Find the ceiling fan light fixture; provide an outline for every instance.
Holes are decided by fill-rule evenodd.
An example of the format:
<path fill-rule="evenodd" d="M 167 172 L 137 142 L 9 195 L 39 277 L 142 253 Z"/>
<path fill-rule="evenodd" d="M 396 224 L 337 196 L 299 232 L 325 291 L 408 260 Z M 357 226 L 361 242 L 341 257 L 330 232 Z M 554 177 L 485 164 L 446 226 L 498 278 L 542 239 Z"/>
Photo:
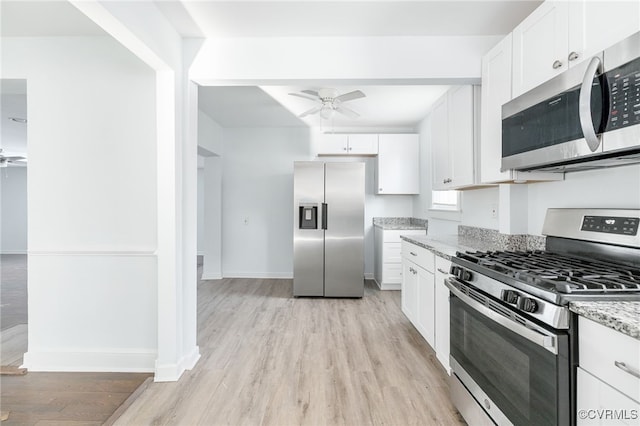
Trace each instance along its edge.
<path fill-rule="evenodd" d="M 324 119 L 330 119 L 333 115 L 333 109 L 330 104 L 325 104 L 320 111 L 320 116 Z"/>
<path fill-rule="evenodd" d="M 8 117 L 8 119 L 14 122 L 25 124 L 27 123 L 27 119 L 26 118 L 12 117 Z"/>

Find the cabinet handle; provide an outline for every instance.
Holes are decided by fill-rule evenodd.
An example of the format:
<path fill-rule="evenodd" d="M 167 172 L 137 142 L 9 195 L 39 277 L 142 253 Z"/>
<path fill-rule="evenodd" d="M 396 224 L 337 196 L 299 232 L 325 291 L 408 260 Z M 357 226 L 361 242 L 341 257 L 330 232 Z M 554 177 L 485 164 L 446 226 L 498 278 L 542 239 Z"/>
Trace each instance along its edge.
<path fill-rule="evenodd" d="M 383 190 L 383 188 L 379 188 L 379 192 L 382 192 Z"/>
<path fill-rule="evenodd" d="M 437 271 L 444 274 L 448 274 L 448 271 L 445 271 L 440 268 L 437 268 Z"/>
<path fill-rule="evenodd" d="M 348 151 L 351 151 L 352 149 L 352 147 L 350 147 L 349 146 Z"/>
<path fill-rule="evenodd" d="M 443 182 L 444 184 L 449 183 L 453 180 L 451 178 L 447 178 L 443 180 Z"/>
<path fill-rule="evenodd" d="M 410 252 L 410 253 L 412 256 L 416 256 L 418 255 L 414 252 Z"/>
<path fill-rule="evenodd" d="M 640 379 L 640 372 L 639 372 L 631 367 L 626 366 L 625 362 L 614 361 L 614 365 L 625 372 L 635 377 Z"/>
<path fill-rule="evenodd" d="M 573 61 L 579 58 L 579 54 L 577 52 L 573 51 L 569 54 L 568 59 L 569 61 Z"/>
<path fill-rule="evenodd" d="M 563 65 L 561 61 L 557 60 L 552 64 L 553 69 L 557 69 L 562 67 L 562 65 Z"/>
<path fill-rule="evenodd" d="M 343 151 L 347 151 L 347 147 L 343 147 Z"/>

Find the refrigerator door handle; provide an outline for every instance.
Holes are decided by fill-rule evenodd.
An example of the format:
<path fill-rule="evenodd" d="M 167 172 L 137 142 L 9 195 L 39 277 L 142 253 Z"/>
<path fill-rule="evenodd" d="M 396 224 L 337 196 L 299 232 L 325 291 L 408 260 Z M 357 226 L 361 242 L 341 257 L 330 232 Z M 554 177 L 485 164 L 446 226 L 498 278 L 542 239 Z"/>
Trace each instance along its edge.
<path fill-rule="evenodd" d="M 325 230 L 327 229 L 327 203 L 322 203 L 322 229 Z"/>

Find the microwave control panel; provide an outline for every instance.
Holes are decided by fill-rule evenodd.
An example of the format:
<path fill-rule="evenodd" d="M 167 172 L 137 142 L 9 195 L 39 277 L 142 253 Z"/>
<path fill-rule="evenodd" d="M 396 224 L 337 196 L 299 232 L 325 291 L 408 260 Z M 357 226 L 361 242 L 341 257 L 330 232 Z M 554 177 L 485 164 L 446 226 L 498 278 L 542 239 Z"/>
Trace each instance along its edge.
<path fill-rule="evenodd" d="M 581 230 L 586 231 L 605 233 L 626 235 L 637 236 L 640 220 L 640 218 L 636 217 L 620 217 L 598 216 L 584 216 L 582 223 Z"/>
<path fill-rule="evenodd" d="M 625 64 L 606 73 L 606 78 L 609 83 L 610 105 L 609 117 L 606 126 L 607 131 L 613 130 L 634 125 L 640 125 L 640 58 L 637 58 Z"/>

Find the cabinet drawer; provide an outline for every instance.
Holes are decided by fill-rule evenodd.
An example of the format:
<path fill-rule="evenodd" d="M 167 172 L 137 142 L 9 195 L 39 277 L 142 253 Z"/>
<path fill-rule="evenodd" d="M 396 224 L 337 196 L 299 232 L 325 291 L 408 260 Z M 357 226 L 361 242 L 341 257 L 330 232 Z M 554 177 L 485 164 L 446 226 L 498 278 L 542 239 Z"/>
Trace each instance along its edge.
<path fill-rule="evenodd" d="M 435 268 L 434 267 L 435 262 L 434 258 L 434 254 L 430 251 L 424 248 L 420 247 L 416 245 L 403 240 L 402 243 L 402 256 L 408 259 L 424 269 L 429 272 L 433 273 Z"/>
<path fill-rule="evenodd" d="M 400 283 L 402 279 L 402 263 L 396 264 L 384 264 L 382 272 L 382 279 L 384 284 L 393 283 Z"/>
<path fill-rule="evenodd" d="M 617 425 L 635 425 L 640 424 L 637 416 L 640 411 L 640 404 L 613 388 L 579 367 L 577 369 L 577 408 L 578 412 L 577 421 L 577 426 L 588 425 L 610 426 Z"/>
<path fill-rule="evenodd" d="M 624 369 L 629 369 L 637 374 L 640 370 L 640 341 L 583 317 L 579 317 L 578 337 L 579 341 L 579 361 L 580 367 L 629 397 L 636 401 L 640 401 L 640 379 Z"/>
<path fill-rule="evenodd" d="M 401 242 L 396 243 L 383 243 L 383 261 L 386 265 L 386 263 L 401 263 Z"/>
<path fill-rule="evenodd" d="M 383 242 L 395 242 L 399 243 L 402 241 L 400 237 L 402 235 L 426 235 L 425 230 L 390 230 L 386 229 L 388 230 L 383 230 Z"/>
<path fill-rule="evenodd" d="M 451 267 L 451 261 L 447 259 L 443 258 L 439 256 L 435 256 L 435 265 L 436 271 L 446 275 L 449 275 L 450 265 Z"/>

